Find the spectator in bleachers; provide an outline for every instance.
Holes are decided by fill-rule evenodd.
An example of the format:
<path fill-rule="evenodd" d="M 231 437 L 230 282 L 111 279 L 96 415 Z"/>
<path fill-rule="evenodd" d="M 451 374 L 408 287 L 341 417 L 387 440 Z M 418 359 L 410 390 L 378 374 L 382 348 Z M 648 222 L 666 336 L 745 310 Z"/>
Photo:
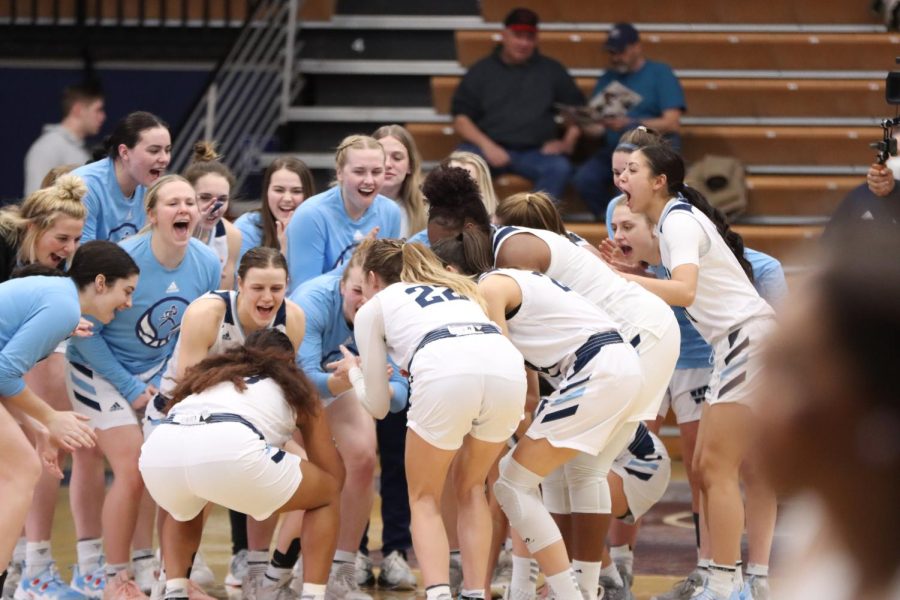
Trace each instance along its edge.
<path fill-rule="evenodd" d="M 638 31 L 629 23 L 618 23 L 611 29 L 604 47 L 609 55 L 610 67 L 598 80 L 594 90 L 594 97 L 603 92 L 610 84 L 617 82 L 638 94 L 642 99 L 623 116 L 607 117 L 584 132 L 591 136 L 602 136 L 604 143 L 601 149 L 578 168 L 573 179 L 576 189 L 596 216 L 601 219 L 614 192 L 611 156 L 623 133 L 642 125 L 661 133 L 676 151 L 680 150 L 681 142 L 679 132 L 681 115 L 687 109 L 682 86 L 670 66 L 665 63 L 649 60 L 644 56 Z"/>
<path fill-rule="evenodd" d="M 569 157 L 580 134 L 578 127 L 569 126 L 560 139 L 554 104 L 582 105 L 585 100 L 564 65 L 539 53 L 537 49 L 539 16 L 529 9 L 516 8 L 506 16 L 501 42 L 492 54 L 474 64 L 465 75 L 454 95 L 451 108 L 456 131 L 466 142 L 459 148 L 483 155 L 495 173 L 511 172 L 532 180 L 535 189 L 549 193 L 558 201 L 561 197 L 572 170 Z"/>
<path fill-rule="evenodd" d="M 98 134 L 106 116 L 104 109 L 104 96 L 98 85 L 92 84 L 70 85 L 62 92 L 62 109 L 63 119 L 59 124 L 45 124 L 43 132 L 30 147 L 25 157 L 25 173 L 24 196 L 27 196 L 41 187 L 42 178 L 53 168 L 68 163 L 84 164 L 90 160 L 91 155 L 85 145 L 85 138 Z"/>

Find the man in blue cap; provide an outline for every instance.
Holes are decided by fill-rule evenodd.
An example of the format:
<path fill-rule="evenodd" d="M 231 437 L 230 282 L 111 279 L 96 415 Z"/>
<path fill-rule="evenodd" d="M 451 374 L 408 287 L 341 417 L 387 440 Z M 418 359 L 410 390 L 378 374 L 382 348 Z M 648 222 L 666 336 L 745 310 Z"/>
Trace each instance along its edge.
<path fill-rule="evenodd" d="M 574 176 L 575 187 L 595 215 L 602 219 L 608 202 L 611 198 L 612 179 L 611 156 L 621 136 L 625 131 L 643 125 L 665 135 L 676 150 L 680 149 L 680 116 L 687 109 L 681 85 L 673 71 L 667 64 L 646 59 L 643 53 L 638 32 L 630 23 L 618 23 L 611 28 L 604 46 L 609 56 L 610 67 L 598 80 L 594 90 L 594 97 L 615 81 L 641 96 L 640 102 L 630 108 L 625 115 L 607 117 L 594 126 L 585 129 L 585 134 L 593 136 L 603 136 L 604 144 L 601 150 L 579 167 Z"/>

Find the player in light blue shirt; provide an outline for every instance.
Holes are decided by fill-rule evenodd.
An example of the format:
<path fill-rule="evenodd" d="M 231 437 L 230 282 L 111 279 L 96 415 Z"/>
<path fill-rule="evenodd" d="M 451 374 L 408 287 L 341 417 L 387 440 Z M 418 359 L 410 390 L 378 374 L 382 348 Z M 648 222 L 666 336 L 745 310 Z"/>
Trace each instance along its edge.
<path fill-rule="evenodd" d="M 94 337 L 74 340 L 67 352 L 67 386 L 74 409 L 89 418 L 92 426 L 97 430 L 101 448 L 112 468 L 114 479 L 103 507 L 103 545 L 106 555 L 106 585 L 122 586 L 129 578 L 128 571 L 142 488 L 137 461 L 143 437 L 136 412 L 154 398 L 167 359 L 173 351 L 184 310 L 196 298 L 217 288 L 220 281 L 221 265 L 216 253 L 192 235 L 199 218 L 194 189 L 183 177 L 170 175 L 162 178 L 148 190 L 145 200 L 149 228 L 121 244 L 141 268 L 142 278 L 135 292 L 131 308 L 122 312 L 106 326 L 96 325 Z M 149 539 L 135 546 L 138 550 L 150 545 L 152 527 L 141 534 Z"/>
<path fill-rule="evenodd" d="M 298 206 L 306 199 L 315 195 L 315 187 L 311 171 L 303 161 L 291 156 L 281 156 L 272 161 L 264 173 L 260 209 L 245 213 L 238 218 L 235 224 L 242 234 L 242 242 L 239 259 L 250 249 L 259 246 L 273 247 L 285 253 L 282 247 L 286 229 Z"/>
<path fill-rule="evenodd" d="M 82 313 L 104 323 L 112 320 L 116 311 L 127 307 L 138 279 L 138 267 L 124 251 L 109 242 L 96 242 L 83 245 L 74 257 L 68 277 L 41 265 L 24 267 L 23 274 L 38 273 L 0 283 L 0 455 L 3 459 L 0 463 L 0 519 L 6 526 L 0 540 L 0 579 L 4 579 L 16 540 L 24 524 L 34 487 L 41 473 L 41 458 L 50 470 L 62 478 L 56 459 L 45 453 L 39 458 L 12 415 L 22 418 L 22 426 L 39 439 L 49 438 L 61 448 L 71 451 L 93 446 L 97 437 L 83 418 L 70 412 L 56 411 L 24 384 L 23 375 L 70 334 L 89 335 L 89 331 L 80 323 Z M 37 592 L 59 594 L 68 589 L 51 567 L 24 577 L 23 591 L 30 595 Z M 30 419 L 40 422 L 43 427 L 36 427 Z M 41 272 L 59 276 L 40 276 Z"/>
<path fill-rule="evenodd" d="M 162 176 L 169 163 L 171 154 L 171 140 L 167 124 L 151 113 L 139 111 L 128 115 L 118 122 L 107 143 L 107 158 L 80 167 L 73 172 L 84 179 L 89 192 L 82 198 L 88 212 L 84 227 L 82 241 L 97 239 L 119 241 L 137 233 L 145 224 L 145 214 L 143 204 L 146 189 Z"/>
<path fill-rule="evenodd" d="M 384 149 L 375 139 L 365 136 L 350 136 L 341 143 L 336 154 L 336 186 L 307 200 L 298 208 L 287 229 L 288 260 L 292 290 L 309 279 L 321 274 L 341 270 L 357 245 L 368 236 L 383 238 L 397 238 L 400 234 L 400 209 L 395 202 L 378 193 L 384 181 Z"/>

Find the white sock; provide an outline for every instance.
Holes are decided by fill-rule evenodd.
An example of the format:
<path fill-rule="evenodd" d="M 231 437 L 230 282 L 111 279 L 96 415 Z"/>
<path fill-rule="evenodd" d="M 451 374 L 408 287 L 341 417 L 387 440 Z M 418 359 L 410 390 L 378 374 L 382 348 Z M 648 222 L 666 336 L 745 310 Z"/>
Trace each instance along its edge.
<path fill-rule="evenodd" d="M 108 580 L 113 578 L 119 573 L 123 571 L 128 571 L 130 564 L 128 563 L 119 563 L 115 564 L 107 563 L 105 569 L 106 576 Z"/>
<path fill-rule="evenodd" d="M 24 571 L 26 578 L 34 577 L 50 565 L 53 561 L 51 549 L 51 542 L 47 540 L 39 542 L 26 542 L 25 559 L 25 567 Z"/>
<path fill-rule="evenodd" d="M 437 600 L 441 595 L 445 594 L 449 596 L 451 595 L 449 584 L 440 584 L 436 585 L 433 585 L 426 588 L 426 600 Z"/>
<path fill-rule="evenodd" d="M 754 563 L 749 563 L 746 572 L 748 576 L 764 577 L 768 577 L 768 572 L 769 568 L 768 565 L 762 565 Z"/>
<path fill-rule="evenodd" d="M 324 600 L 325 597 L 326 585 L 320 584 L 304 583 L 302 589 L 301 600 Z"/>
<path fill-rule="evenodd" d="M 277 583 L 280 583 L 286 581 L 292 577 L 292 568 L 278 568 L 269 563 L 265 573 L 266 578 Z"/>
<path fill-rule="evenodd" d="M 165 581 L 165 599 L 178 598 L 188 598 L 189 580 L 186 578 L 176 578 Z"/>
<path fill-rule="evenodd" d="M 485 590 L 483 587 L 482 589 L 468 590 L 462 590 L 460 597 L 461 599 L 468 598 L 475 599 L 484 600 L 485 596 Z"/>
<path fill-rule="evenodd" d="M 95 571 L 101 566 L 102 546 L 102 540 L 98 538 L 79 540 L 76 545 L 76 552 L 79 569 L 82 575 L 86 575 Z"/>
<path fill-rule="evenodd" d="M 247 561 L 248 567 L 248 577 L 251 578 L 264 575 L 269 563 L 269 555 L 267 551 L 263 550 L 248 551 L 248 557 Z"/>
<path fill-rule="evenodd" d="M 710 564 L 710 572 L 707 584 L 709 589 L 721 597 L 728 598 L 735 587 L 734 583 L 735 567 L 731 566 L 719 565 L 711 561 Z"/>
<path fill-rule="evenodd" d="M 625 583 L 621 576 L 615 563 L 614 562 L 609 565 L 602 568 L 600 572 L 600 576 L 609 578 L 616 586 L 620 587 L 624 587 Z"/>
<path fill-rule="evenodd" d="M 598 593 L 598 581 L 601 570 L 601 562 L 589 562 L 577 560 L 572 560 L 572 566 L 577 582 L 582 591 L 587 593 L 586 597 L 590 600 L 596 600 Z"/>
<path fill-rule="evenodd" d="M 510 583 L 510 592 L 515 589 L 527 593 L 521 596 L 535 597 L 536 592 L 536 586 L 538 571 L 537 561 L 529 557 L 520 557 L 512 554 L 512 573 Z"/>
<path fill-rule="evenodd" d="M 700 558 L 698 561 L 698 569 L 708 571 L 710 567 L 711 560 L 707 558 Z"/>
<path fill-rule="evenodd" d="M 568 569 L 554 575 L 544 577 L 557 598 L 573 599 L 582 597 L 579 589 L 575 574 L 571 568 Z M 594 590 L 593 598 L 597 598 L 597 586 L 596 583 L 592 586 Z"/>
<path fill-rule="evenodd" d="M 13 553 L 12 562 L 14 563 L 23 564 L 25 560 L 26 546 L 27 542 L 26 538 L 23 536 L 18 538 Z"/>
<path fill-rule="evenodd" d="M 738 561 L 735 566 L 734 583 L 735 588 L 739 590 L 743 587 L 742 562 L 743 561 Z"/>
<path fill-rule="evenodd" d="M 336 550 L 334 557 L 334 562 L 355 563 L 356 556 L 356 552 L 350 551 Z"/>

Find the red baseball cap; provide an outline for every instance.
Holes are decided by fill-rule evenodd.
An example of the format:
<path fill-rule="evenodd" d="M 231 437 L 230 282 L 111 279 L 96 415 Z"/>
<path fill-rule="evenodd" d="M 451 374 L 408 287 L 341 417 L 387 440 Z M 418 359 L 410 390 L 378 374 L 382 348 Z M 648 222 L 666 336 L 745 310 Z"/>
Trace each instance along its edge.
<path fill-rule="evenodd" d="M 534 33 L 538 31 L 539 16 L 533 11 L 526 8 L 515 8 L 505 17 L 504 24 L 505 27 L 514 31 L 524 31 Z"/>

